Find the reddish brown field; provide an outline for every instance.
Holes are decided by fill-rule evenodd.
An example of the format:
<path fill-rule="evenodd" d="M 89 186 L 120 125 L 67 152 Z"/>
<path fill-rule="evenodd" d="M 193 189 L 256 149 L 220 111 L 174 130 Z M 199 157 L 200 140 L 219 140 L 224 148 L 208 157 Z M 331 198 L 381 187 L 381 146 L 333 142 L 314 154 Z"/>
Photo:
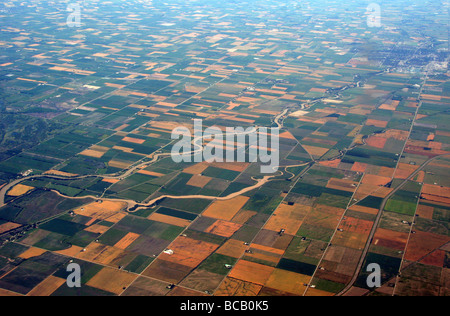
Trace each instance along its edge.
<path fill-rule="evenodd" d="M 344 230 L 345 231 L 353 232 L 363 234 L 368 234 L 372 228 L 373 224 L 373 222 L 365 220 L 355 218 L 351 217 L 347 217 L 346 219 L 341 222 L 340 228 Z"/>
<path fill-rule="evenodd" d="M 387 141 L 387 139 L 382 137 L 374 136 L 372 136 L 366 140 L 366 144 L 372 147 L 379 148 L 377 149 L 382 149 L 384 148 Z"/>
<path fill-rule="evenodd" d="M 374 236 L 372 243 L 377 246 L 381 246 L 395 249 L 403 251 L 407 243 L 409 234 L 407 233 L 403 233 L 385 229 L 381 228 L 378 228 Z"/>
<path fill-rule="evenodd" d="M 186 237 L 180 236 L 167 248 L 171 249 L 174 253 L 171 255 L 165 253 L 161 254 L 159 258 L 168 262 L 171 262 L 194 268 L 197 266 L 217 249 L 218 245 L 202 241 L 196 240 Z"/>
<path fill-rule="evenodd" d="M 349 192 L 355 192 L 357 185 L 358 187 L 358 183 L 347 179 L 341 179 L 331 178 L 328 182 L 327 186 L 325 187 L 329 188 L 346 191 Z"/>
<path fill-rule="evenodd" d="M 230 237 L 238 230 L 242 227 L 242 225 L 229 222 L 220 220 L 217 220 L 216 222 L 205 230 L 205 232 L 229 238 Z"/>
<path fill-rule="evenodd" d="M 353 164 L 353 168 L 352 166 L 351 171 L 358 172 L 365 172 L 366 169 L 368 165 L 365 163 L 356 162 Z"/>
<path fill-rule="evenodd" d="M 421 218 L 432 219 L 433 219 L 434 207 L 426 205 L 419 204 L 418 208 L 417 209 L 417 216 L 418 214 Z"/>
<path fill-rule="evenodd" d="M 444 265 L 446 256 L 446 252 L 442 250 L 437 250 L 433 252 L 420 261 L 421 263 L 436 266 L 442 268 Z"/>
<path fill-rule="evenodd" d="M 417 261 L 425 257 L 435 250 L 439 248 L 450 241 L 450 237 L 446 236 L 429 233 L 418 231 L 417 230 L 416 234 L 412 234 L 409 242 L 407 250 L 405 255 L 405 259 L 411 261 Z"/>

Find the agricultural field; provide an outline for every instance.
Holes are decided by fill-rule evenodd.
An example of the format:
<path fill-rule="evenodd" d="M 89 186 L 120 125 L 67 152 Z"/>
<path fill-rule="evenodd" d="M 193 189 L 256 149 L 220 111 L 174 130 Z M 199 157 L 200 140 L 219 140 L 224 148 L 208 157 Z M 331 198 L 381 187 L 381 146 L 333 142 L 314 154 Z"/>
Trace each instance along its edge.
<path fill-rule="evenodd" d="M 87 1 L 81 6 L 80 25 L 68 25 L 68 1 L 12 0 L 0 7 L 0 295 L 55 296 L 450 296 L 450 104 L 449 37 L 440 30 L 448 28 L 449 1 L 409 1 L 383 2 L 382 27 L 372 27 L 368 21 L 367 3 L 358 0 L 301 2 L 289 1 L 136 1 Z M 215 127 L 223 133 L 228 128 L 255 130 L 258 137 L 279 135 L 277 149 L 273 139 L 264 145 L 248 136 L 227 139 L 210 135 L 195 137 L 199 119 L 204 129 Z M 196 147 L 234 155 L 244 153 L 245 161 L 198 160 Z M 171 154 L 179 138 L 173 132 L 178 128 L 193 136 L 187 145 L 189 152 L 180 163 Z M 81 267 L 81 288 L 67 287 L 67 266 L 73 262 Z M 251 155 L 255 150 L 279 157 L 273 173 L 262 172 L 268 161 Z M 368 287 L 369 265 L 376 263 L 381 268 L 380 287 Z"/>

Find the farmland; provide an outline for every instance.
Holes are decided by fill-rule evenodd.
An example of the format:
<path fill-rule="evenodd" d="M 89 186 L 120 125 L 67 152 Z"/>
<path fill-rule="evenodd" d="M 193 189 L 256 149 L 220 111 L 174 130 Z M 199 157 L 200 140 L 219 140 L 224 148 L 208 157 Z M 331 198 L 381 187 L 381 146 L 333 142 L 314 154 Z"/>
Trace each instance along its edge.
<path fill-rule="evenodd" d="M 59 296 L 76 295 L 99 296 L 175 296 L 179 295 L 242 296 L 313 296 L 358 295 L 372 296 L 449 295 L 450 222 L 450 84 L 448 36 L 436 30 L 448 27 L 448 2 L 383 3 L 383 28 L 369 27 L 365 3 L 332 1 L 290 5 L 282 1 L 177 1 L 89 1 L 82 6 L 80 27 L 67 27 L 67 1 L 56 2 L 12 0 L 0 17 L 0 281 L 0 295 Z M 194 119 L 201 119 L 204 128 L 216 127 L 224 133 L 227 127 L 254 128 L 260 137 L 262 127 L 279 127 L 278 172 L 262 174 L 263 160 L 237 162 L 173 161 L 173 129 L 181 127 L 194 132 Z M 187 144 L 193 157 L 196 145 L 223 145 L 237 156 L 240 145 L 249 159 L 251 150 L 263 145 L 204 137 Z M 72 262 L 81 265 L 81 289 L 66 287 L 67 265 Z M 376 262 L 381 268 L 381 288 L 367 287 L 367 267 Z"/>

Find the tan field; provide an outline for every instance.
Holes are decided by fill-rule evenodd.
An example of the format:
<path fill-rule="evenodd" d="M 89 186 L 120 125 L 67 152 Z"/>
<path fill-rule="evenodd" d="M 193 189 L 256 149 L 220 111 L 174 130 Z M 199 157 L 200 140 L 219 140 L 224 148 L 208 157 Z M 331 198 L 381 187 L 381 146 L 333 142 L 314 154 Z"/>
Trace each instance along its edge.
<path fill-rule="evenodd" d="M 218 245 L 185 237 L 179 236 L 168 248 L 174 251 L 172 255 L 164 253 L 160 255 L 159 259 L 166 261 L 175 263 L 194 268 L 197 266 L 217 249 Z"/>
<path fill-rule="evenodd" d="M 53 276 L 49 276 L 37 286 L 26 295 L 31 296 L 48 296 L 50 295 L 62 285 L 67 282 L 66 281 L 65 279 Z"/>
<path fill-rule="evenodd" d="M 203 215 L 209 217 L 226 220 L 230 221 L 239 211 L 247 202 L 250 198 L 243 196 L 239 196 L 230 200 L 220 201 L 216 201 L 204 211 Z"/>
<path fill-rule="evenodd" d="M 91 279 L 88 281 L 87 285 L 119 295 L 123 292 L 124 288 L 130 285 L 138 276 L 125 272 L 110 268 L 104 268 Z"/>
<path fill-rule="evenodd" d="M 147 218 L 150 220 L 156 221 L 164 223 L 181 227 L 186 227 L 190 225 L 192 223 L 188 220 L 187 220 L 170 216 L 162 214 L 157 213 L 153 213 Z"/>
<path fill-rule="evenodd" d="M 109 166 L 121 169 L 125 169 L 129 167 L 132 163 L 128 162 L 126 162 L 115 160 L 114 159 L 108 162 L 108 164 Z"/>
<path fill-rule="evenodd" d="M 91 243 L 86 249 L 86 251 L 78 253 L 77 257 L 81 259 L 98 263 L 107 265 L 115 259 L 119 257 L 123 254 L 123 250 L 118 248 L 112 247 L 97 243 Z"/>
<path fill-rule="evenodd" d="M 55 251 L 55 253 L 61 254 L 66 256 L 75 257 L 78 253 L 82 251 L 83 248 L 78 246 L 73 245 L 69 248 L 64 250 L 59 251 Z"/>
<path fill-rule="evenodd" d="M 259 293 L 263 286 L 252 283 L 228 277 L 227 277 L 221 285 L 215 292 L 215 296 L 255 296 Z"/>
<path fill-rule="evenodd" d="M 275 269 L 269 278 L 265 286 L 285 292 L 292 293 L 297 295 L 301 295 L 305 292 L 306 288 L 303 284 L 308 284 L 312 277 L 304 275 L 284 270 L 279 269 Z"/>
<path fill-rule="evenodd" d="M 94 202 L 73 211 L 77 214 L 85 216 L 94 218 L 100 220 L 104 220 L 108 219 L 108 221 L 113 222 L 117 222 L 126 215 L 124 214 L 117 214 L 127 206 L 127 204 L 123 202 L 102 201 L 102 203 L 98 202 Z M 111 218 L 116 214 L 117 218 Z"/>
<path fill-rule="evenodd" d="M 244 260 L 240 260 L 234 267 L 230 273 L 229 277 L 249 282 L 261 285 L 265 284 L 275 269 L 275 268 L 260 264 Z"/>
<path fill-rule="evenodd" d="M 11 230 L 16 228 L 22 226 L 22 225 L 16 223 L 8 222 L 7 223 L 1 224 L 0 227 L 0 234 Z"/>
<path fill-rule="evenodd" d="M 39 256 L 47 252 L 46 250 L 37 248 L 31 247 L 19 256 L 19 257 L 24 259 L 28 259 Z"/>
<path fill-rule="evenodd" d="M 216 221 L 216 222 L 205 230 L 205 232 L 229 238 L 230 237 L 243 226 L 241 225 L 230 222 L 219 220 Z"/>
<path fill-rule="evenodd" d="M 212 179 L 212 178 L 204 176 L 198 175 L 193 175 L 189 181 L 188 180 L 187 185 L 202 188 L 208 184 Z"/>
<path fill-rule="evenodd" d="M 113 247 L 124 250 L 140 237 L 140 235 L 133 233 L 130 232 L 125 236 L 118 242 Z"/>
<path fill-rule="evenodd" d="M 303 222 L 306 215 L 313 209 L 309 206 L 300 205 L 300 204 L 290 206 L 286 204 L 281 204 L 274 213 L 275 216 L 273 216 L 269 219 L 264 228 L 269 230 L 278 231 L 285 229 L 285 234 L 295 235 L 298 231 Z"/>
<path fill-rule="evenodd" d="M 240 258 L 249 247 L 249 246 L 245 245 L 244 242 L 232 239 L 229 239 L 226 243 L 217 250 L 216 253 L 221 254 L 235 258 Z"/>
<path fill-rule="evenodd" d="M 16 197 L 19 196 L 23 195 L 34 189 L 34 187 L 19 184 L 15 186 L 9 191 L 8 191 L 7 195 Z"/>
<path fill-rule="evenodd" d="M 305 145 L 303 146 L 308 153 L 313 156 L 322 156 L 328 152 L 330 150 L 327 148 L 318 147 L 310 146 L 305 146 Z"/>

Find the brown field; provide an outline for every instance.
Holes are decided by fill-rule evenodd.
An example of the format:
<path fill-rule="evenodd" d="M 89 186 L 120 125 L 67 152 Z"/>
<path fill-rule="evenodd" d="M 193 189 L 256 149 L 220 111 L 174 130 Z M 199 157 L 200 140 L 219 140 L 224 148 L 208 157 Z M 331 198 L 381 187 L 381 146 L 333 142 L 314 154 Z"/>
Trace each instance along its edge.
<path fill-rule="evenodd" d="M 358 186 L 358 182 L 350 181 L 352 180 L 331 178 L 328 182 L 327 186 L 325 187 L 330 188 L 349 192 L 354 192 Z"/>
<path fill-rule="evenodd" d="M 104 268 L 91 279 L 87 283 L 87 285 L 109 292 L 119 295 L 123 292 L 124 288 L 129 286 L 137 277 L 137 276 L 126 272 L 106 267 Z"/>
<path fill-rule="evenodd" d="M 318 204 L 312 210 L 303 222 L 314 226 L 318 226 L 335 230 L 337 226 L 342 215 L 345 210 L 329 206 L 322 205 Z"/>
<path fill-rule="evenodd" d="M 23 226 L 21 225 L 16 223 L 8 222 L 7 223 L 1 224 L 0 227 L 0 234 L 4 233 L 5 232 L 9 231 L 18 227 Z"/>
<path fill-rule="evenodd" d="M 368 234 L 364 234 L 348 232 L 344 231 L 345 232 L 338 232 L 334 237 L 332 242 L 337 245 L 341 245 L 341 246 L 360 250 L 364 248 L 366 242 L 368 237 Z"/>
<path fill-rule="evenodd" d="M 77 258 L 102 264 L 108 265 L 114 260 L 122 256 L 124 252 L 120 249 L 98 243 L 91 243 L 87 248 L 86 246 L 86 251 L 78 253 Z"/>
<path fill-rule="evenodd" d="M 353 168 L 352 166 L 351 171 L 358 172 L 365 172 L 366 169 L 368 165 L 365 163 L 356 162 L 353 164 Z"/>
<path fill-rule="evenodd" d="M 73 245 L 69 248 L 64 250 L 59 251 L 55 251 L 55 253 L 56 253 L 71 257 L 75 257 L 83 248 L 78 246 Z"/>
<path fill-rule="evenodd" d="M 120 180 L 118 179 L 110 179 L 104 178 L 106 179 L 102 179 L 102 181 L 107 183 L 114 184 L 120 182 Z"/>
<path fill-rule="evenodd" d="M 20 255 L 18 256 L 23 259 L 28 259 L 39 256 L 47 252 L 46 250 L 32 247 L 30 248 Z"/>
<path fill-rule="evenodd" d="M 253 243 L 252 245 L 251 243 L 251 247 L 254 251 L 255 249 L 258 250 L 263 251 L 269 253 L 271 253 L 278 256 L 282 256 L 283 255 L 285 251 L 280 249 L 275 248 L 266 246 Z"/>
<path fill-rule="evenodd" d="M 362 182 L 364 184 L 369 184 L 375 186 L 383 186 L 389 183 L 392 179 L 388 177 L 379 176 L 370 174 L 366 174 L 363 179 Z"/>
<path fill-rule="evenodd" d="M 107 152 L 105 151 L 101 151 L 90 149 L 86 149 L 79 154 L 81 155 L 96 158 L 100 158 Z"/>
<path fill-rule="evenodd" d="M 124 250 L 141 236 L 139 234 L 131 233 L 131 232 L 126 235 L 119 241 L 113 247 Z"/>
<path fill-rule="evenodd" d="M 216 222 L 205 230 L 205 232 L 229 238 L 237 231 L 242 227 L 242 225 L 230 222 L 219 220 L 216 221 Z"/>
<path fill-rule="evenodd" d="M 291 206 L 286 204 L 281 204 L 274 213 L 274 215 L 267 222 L 264 228 L 269 230 L 278 231 L 285 229 L 286 234 L 295 235 L 300 228 L 303 222 L 303 220 L 306 216 L 313 209 L 309 206 L 304 206 L 300 204 L 296 204 Z"/>
<path fill-rule="evenodd" d="M 50 295 L 62 285 L 67 282 L 66 281 L 65 279 L 56 277 L 51 275 L 39 284 L 32 290 L 26 295 L 29 296 L 48 296 Z"/>
<path fill-rule="evenodd" d="M 228 277 L 227 277 L 214 294 L 216 296 L 257 296 L 261 290 L 263 286 L 252 283 Z"/>
<path fill-rule="evenodd" d="M 19 184 L 15 186 L 9 191 L 8 191 L 7 195 L 15 197 L 23 195 L 34 189 L 34 187 Z"/>
<path fill-rule="evenodd" d="M 143 275 L 160 280 L 170 283 L 178 283 L 186 277 L 192 270 L 192 268 L 175 262 L 171 262 L 163 260 L 158 258 L 142 273 Z"/>
<path fill-rule="evenodd" d="M 57 170 L 50 170 L 43 173 L 46 174 L 57 175 L 69 177 L 73 176 L 77 176 L 77 174 L 69 173 Z"/>
<path fill-rule="evenodd" d="M 378 214 L 379 210 L 378 209 L 361 206 L 357 205 L 354 205 L 349 208 L 349 209 L 355 211 L 370 214 L 374 215 Z"/>
<path fill-rule="evenodd" d="M 271 265 L 277 265 L 281 258 L 281 256 L 276 254 L 255 249 L 251 248 L 252 253 L 245 254 L 245 255 L 244 259 L 258 262 L 262 262 L 271 263 Z"/>
<path fill-rule="evenodd" d="M 123 209 L 128 205 L 123 202 L 102 201 L 102 203 L 98 202 L 94 202 L 84 206 L 74 211 L 76 214 L 94 218 L 100 220 L 107 220 L 111 222 L 117 222 L 125 216 L 125 214 L 119 214 L 124 216 L 117 216 L 117 221 L 113 221 L 112 216 L 116 215 Z"/>
<path fill-rule="evenodd" d="M 345 231 L 353 232 L 361 234 L 368 234 L 372 228 L 373 224 L 373 222 L 365 220 L 355 218 L 351 217 L 346 217 L 346 219 L 341 222 L 340 228 L 341 228 Z"/>
<path fill-rule="evenodd" d="M 184 173 L 192 174 L 194 175 L 198 175 L 205 171 L 209 166 L 206 162 L 203 162 L 189 167 L 183 170 Z"/>
<path fill-rule="evenodd" d="M 318 147 L 303 145 L 302 147 L 311 155 L 320 157 L 327 153 L 330 150 L 327 148 Z"/>
<path fill-rule="evenodd" d="M 308 284 L 312 278 L 309 276 L 300 274 L 284 270 L 279 269 L 275 269 L 267 281 L 265 285 L 267 287 L 286 292 L 291 293 L 298 295 L 303 295 L 306 289 L 306 287 L 302 284 Z"/>
<path fill-rule="evenodd" d="M 338 168 L 342 160 L 340 159 L 334 159 L 336 160 L 326 161 L 321 161 L 320 163 L 321 165 L 326 166 L 332 168 Z"/>
<path fill-rule="evenodd" d="M 205 176 L 197 175 L 193 175 L 189 181 L 188 180 L 187 185 L 193 186 L 195 187 L 204 188 L 212 179 L 212 178 Z"/>
<path fill-rule="evenodd" d="M 416 234 L 412 234 L 406 251 L 405 259 L 411 261 L 417 261 L 424 257 L 428 255 L 435 250 L 439 248 L 450 241 L 450 237 L 426 232 L 416 231 Z"/>
<path fill-rule="evenodd" d="M 417 209 L 417 216 L 418 214 L 421 218 L 432 219 L 433 219 L 434 207 L 421 204 L 420 203 Z"/>
<path fill-rule="evenodd" d="M 115 160 L 114 159 L 108 162 L 108 164 L 109 166 L 121 169 L 125 169 L 129 167 L 132 163 L 128 162 L 126 162 Z"/>
<path fill-rule="evenodd" d="M 278 136 L 281 138 L 295 140 L 296 138 L 289 132 L 287 131 L 282 133 Z"/>
<path fill-rule="evenodd" d="M 370 137 L 366 140 L 366 144 L 372 147 L 379 148 L 377 149 L 382 149 L 384 148 L 387 141 L 387 139 L 382 137 L 375 136 L 371 136 L 373 137 Z"/>
<path fill-rule="evenodd" d="M 204 211 L 202 215 L 205 216 L 230 221 L 248 201 L 250 197 L 241 196 L 228 200 L 222 201 L 215 201 Z"/>
<path fill-rule="evenodd" d="M 150 220 L 156 221 L 176 226 L 182 227 L 186 227 L 190 225 L 192 223 L 188 220 L 187 220 L 170 216 L 162 214 L 157 213 L 153 213 L 147 218 Z"/>
<path fill-rule="evenodd" d="M 386 110 L 395 111 L 398 105 L 399 104 L 383 104 L 378 108 L 381 109 Z"/>
<path fill-rule="evenodd" d="M 422 198 L 429 201 L 444 203 L 445 204 L 450 205 L 450 198 L 435 195 L 427 194 L 422 194 L 421 197 Z"/>
<path fill-rule="evenodd" d="M 446 258 L 446 252 L 442 250 L 437 250 L 433 252 L 420 261 L 420 263 L 436 266 L 442 268 L 444 265 Z"/>
<path fill-rule="evenodd" d="M 233 278 L 256 284 L 263 285 L 265 284 L 275 269 L 275 268 L 260 264 L 244 260 L 240 260 L 233 268 L 229 275 L 230 278 Z"/>
<path fill-rule="evenodd" d="M 171 262 L 194 268 L 197 266 L 210 255 L 219 247 L 218 245 L 202 241 L 192 239 L 187 237 L 179 236 L 168 248 L 175 252 L 171 255 L 163 253 L 160 255 L 159 259 L 169 262 Z"/>
<path fill-rule="evenodd" d="M 128 142 L 138 144 L 142 144 L 146 141 L 144 139 L 140 139 L 129 137 L 124 137 L 122 140 L 126 142 Z"/>
<path fill-rule="evenodd" d="M 384 121 L 372 119 L 368 119 L 366 123 L 367 126 L 374 126 L 383 128 L 387 127 L 388 121 Z"/>
<path fill-rule="evenodd" d="M 216 253 L 228 256 L 235 258 L 240 258 L 249 247 L 249 246 L 245 245 L 244 242 L 232 239 L 229 239 L 228 241 L 219 248 L 216 252 Z"/>
<path fill-rule="evenodd" d="M 258 213 L 254 211 L 242 210 L 241 210 L 232 218 L 232 222 L 237 223 L 242 225 L 244 224 L 250 219 Z"/>
<path fill-rule="evenodd" d="M 399 164 L 394 177 L 397 179 L 404 179 L 408 178 L 411 174 L 419 168 L 418 166 L 403 163 L 399 163 Z"/>
<path fill-rule="evenodd" d="M 450 197 L 450 188 L 448 187 L 443 187 L 436 185 L 424 184 L 422 190 L 422 191 L 423 194 L 432 195 L 443 197 L 447 197 L 446 198 Z"/>
<path fill-rule="evenodd" d="M 378 228 L 376 232 L 372 241 L 373 245 L 400 250 L 404 250 L 408 239 L 409 234 L 407 233 L 398 232 L 382 228 Z"/>
<path fill-rule="evenodd" d="M 84 229 L 84 230 L 89 232 L 102 234 L 104 233 L 110 229 L 111 228 L 103 225 L 96 224 L 91 226 L 90 226 Z"/>
<path fill-rule="evenodd" d="M 208 166 L 210 166 L 223 169 L 239 172 L 243 172 L 247 169 L 250 164 L 249 163 L 241 162 L 220 162 L 222 163 L 217 162 L 213 162 L 208 164 Z"/>
<path fill-rule="evenodd" d="M 141 174 L 157 177 L 161 177 L 165 175 L 164 174 L 150 171 L 144 170 L 139 170 L 138 173 Z"/>

